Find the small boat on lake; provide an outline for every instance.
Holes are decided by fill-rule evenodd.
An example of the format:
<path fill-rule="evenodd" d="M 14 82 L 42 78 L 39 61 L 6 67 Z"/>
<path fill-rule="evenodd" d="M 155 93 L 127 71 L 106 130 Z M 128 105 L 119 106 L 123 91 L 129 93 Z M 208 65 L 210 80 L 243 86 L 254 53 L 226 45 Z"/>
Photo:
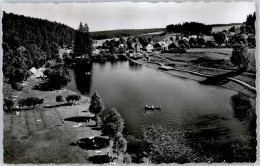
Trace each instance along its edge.
<path fill-rule="evenodd" d="M 161 111 L 161 105 L 157 106 L 152 105 L 152 106 L 145 105 L 145 110 L 152 110 L 157 111 L 155 110 Z"/>

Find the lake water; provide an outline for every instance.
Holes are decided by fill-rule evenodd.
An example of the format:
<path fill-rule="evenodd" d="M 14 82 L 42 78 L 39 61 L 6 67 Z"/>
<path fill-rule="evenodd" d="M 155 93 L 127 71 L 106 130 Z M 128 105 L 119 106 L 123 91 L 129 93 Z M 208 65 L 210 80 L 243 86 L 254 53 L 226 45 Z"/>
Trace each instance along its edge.
<path fill-rule="evenodd" d="M 160 71 L 148 68 L 144 66 L 125 61 L 115 63 L 107 62 L 103 64 L 95 63 L 92 65 L 79 68 L 71 71 L 73 80 L 68 84 L 67 88 L 87 96 L 91 96 L 96 90 L 101 96 L 107 110 L 115 107 L 120 113 L 124 119 L 126 128 L 130 131 L 138 130 L 145 124 L 158 124 L 179 125 L 183 130 L 196 129 L 202 134 L 198 137 L 206 137 L 210 136 L 219 141 L 230 141 L 238 138 L 251 132 L 252 128 L 251 123 L 251 119 L 243 120 L 237 118 L 230 104 L 230 98 L 239 92 L 231 90 L 225 89 L 215 86 L 209 86 L 203 85 L 195 81 L 173 76 Z M 147 105 L 161 105 L 162 111 L 147 111 L 143 108 Z M 91 75 L 86 75 L 87 70 L 91 72 Z"/>

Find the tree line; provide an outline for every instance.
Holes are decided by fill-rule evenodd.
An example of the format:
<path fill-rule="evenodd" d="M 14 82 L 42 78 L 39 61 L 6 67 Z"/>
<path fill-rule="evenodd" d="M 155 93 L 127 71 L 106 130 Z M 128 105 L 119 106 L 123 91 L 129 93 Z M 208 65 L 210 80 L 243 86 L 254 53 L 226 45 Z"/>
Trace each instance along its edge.
<path fill-rule="evenodd" d="M 192 22 L 185 22 L 182 24 L 171 24 L 166 26 L 166 31 L 170 33 L 179 33 L 188 32 L 190 34 L 196 34 L 194 35 L 203 34 L 210 34 L 212 30 L 212 26 L 203 24 L 204 23 Z"/>
<path fill-rule="evenodd" d="M 93 39 L 98 40 L 110 38 L 118 38 L 124 36 L 124 37 L 133 36 L 149 33 L 161 31 L 163 31 L 166 29 L 164 28 L 156 28 L 152 29 L 123 29 L 117 30 L 103 31 L 91 32 L 91 35 Z"/>

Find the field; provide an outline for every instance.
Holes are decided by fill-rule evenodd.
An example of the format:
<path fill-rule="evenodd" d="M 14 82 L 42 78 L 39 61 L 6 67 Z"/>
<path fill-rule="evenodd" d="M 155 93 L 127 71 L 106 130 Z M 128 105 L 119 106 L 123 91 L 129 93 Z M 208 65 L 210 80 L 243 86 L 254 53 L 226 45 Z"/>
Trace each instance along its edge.
<path fill-rule="evenodd" d="M 57 95 L 66 96 L 69 94 L 74 94 L 74 92 L 68 90 L 56 91 L 45 91 L 33 90 L 33 86 L 39 82 L 39 80 L 35 78 L 29 78 L 29 82 L 22 92 L 13 92 L 13 96 L 19 96 L 15 99 L 30 97 L 38 97 L 44 99 L 44 104 L 34 109 L 24 109 L 19 111 L 19 115 L 14 115 L 11 113 L 5 113 L 3 117 L 4 125 L 4 137 L 3 141 L 4 149 L 4 163 L 20 164 L 31 163 L 37 164 L 50 163 L 62 164 L 67 163 L 91 163 L 89 157 L 96 155 L 106 155 L 110 148 L 101 149 L 97 154 L 95 150 L 89 150 L 83 149 L 77 146 L 73 146 L 70 144 L 83 138 L 95 137 L 101 135 L 101 131 L 92 129 L 92 125 L 95 125 L 93 121 L 87 125 L 83 119 L 88 116 L 89 98 L 83 96 L 77 105 L 67 105 L 66 102 L 57 103 L 55 99 Z M 75 127 L 75 123 L 81 123 L 83 126 Z M 30 92 L 27 91 L 31 88 Z"/>
<path fill-rule="evenodd" d="M 235 26 L 237 28 L 241 26 L 243 24 L 232 24 L 234 25 L 227 24 L 229 25 L 224 25 L 214 26 L 212 27 L 212 31 L 213 33 L 220 32 L 224 30 L 228 30 L 227 31 L 232 27 Z"/>

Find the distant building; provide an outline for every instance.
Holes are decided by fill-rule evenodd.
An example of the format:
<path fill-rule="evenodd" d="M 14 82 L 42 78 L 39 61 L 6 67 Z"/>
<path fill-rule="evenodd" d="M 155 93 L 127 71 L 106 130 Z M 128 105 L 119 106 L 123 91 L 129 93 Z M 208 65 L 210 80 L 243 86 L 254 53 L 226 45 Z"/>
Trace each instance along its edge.
<path fill-rule="evenodd" d="M 203 36 L 203 38 L 205 41 L 207 46 L 211 47 L 215 47 L 218 46 L 216 42 L 215 41 L 213 36 Z"/>
<path fill-rule="evenodd" d="M 98 49 L 93 49 L 92 53 L 95 55 L 100 53 L 100 50 Z"/>
<path fill-rule="evenodd" d="M 154 49 L 153 45 L 150 43 L 148 43 L 144 45 L 143 50 L 147 51 L 148 52 L 152 52 Z"/>
<path fill-rule="evenodd" d="M 164 42 L 159 42 L 155 43 L 153 47 L 155 48 L 153 49 L 157 51 L 168 50 L 168 45 Z"/>
<path fill-rule="evenodd" d="M 38 70 L 34 67 L 33 67 L 28 71 L 32 74 L 35 74 L 37 71 Z"/>
<path fill-rule="evenodd" d="M 168 47 L 168 49 L 180 48 L 179 47 L 177 42 L 176 42 L 172 42 Z"/>
<path fill-rule="evenodd" d="M 141 44 L 137 43 L 132 43 L 131 46 L 130 50 L 131 49 L 132 49 L 136 52 L 141 52 L 143 47 L 142 46 Z"/>

